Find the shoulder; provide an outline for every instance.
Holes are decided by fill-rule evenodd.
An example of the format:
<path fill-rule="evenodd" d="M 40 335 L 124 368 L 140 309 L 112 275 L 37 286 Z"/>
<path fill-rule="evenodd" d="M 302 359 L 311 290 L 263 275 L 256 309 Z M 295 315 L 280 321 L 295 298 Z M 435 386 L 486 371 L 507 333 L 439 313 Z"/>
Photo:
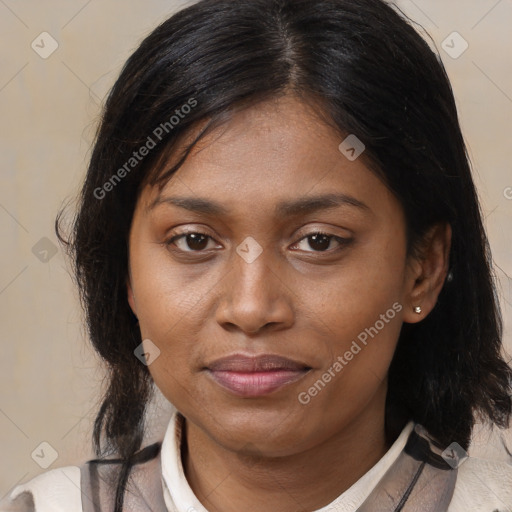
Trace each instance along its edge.
<path fill-rule="evenodd" d="M 459 466 L 456 485 L 451 503 L 448 512 L 464 512 L 468 510 L 476 512 L 512 512 L 512 466 L 509 462 L 479 458 L 469 457 Z"/>
<path fill-rule="evenodd" d="M 80 466 L 68 466 L 48 471 L 15 488 L 5 500 L 0 503 L 0 512 L 83 512 L 83 510 L 96 510 L 96 505 L 101 503 L 101 507 L 112 502 L 113 493 L 112 486 L 124 460 L 112 457 L 111 458 L 91 460 Z M 160 454 L 161 443 L 158 442 L 144 448 L 135 454 L 131 460 L 130 481 L 135 487 L 130 494 L 130 503 L 135 504 L 130 510 L 143 510 L 144 506 L 138 506 L 155 500 L 154 495 L 162 492 L 161 477 Z"/>
<path fill-rule="evenodd" d="M 82 512 L 82 505 L 80 484 L 81 476 L 80 466 L 68 466 L 45 472 L 26 483 L 18 486 L 10 493 L 6 500 L 0 503 L 0 512 Z"/>

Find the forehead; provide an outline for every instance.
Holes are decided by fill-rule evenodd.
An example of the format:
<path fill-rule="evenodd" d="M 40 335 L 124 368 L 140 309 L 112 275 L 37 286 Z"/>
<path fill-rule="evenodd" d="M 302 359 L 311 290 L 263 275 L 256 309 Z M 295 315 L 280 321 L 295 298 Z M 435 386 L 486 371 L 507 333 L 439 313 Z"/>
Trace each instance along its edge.
<path fill-rule="evenodd" d="M 350 162 L 338 148 L 345 137 L 322 120 L 312 104 L 303 102 L 292 95 L 265 101 L 236 113 L 225 123 L 203 138 L 196 144 L 183 164 L 165 185 L 161 193 L 156 186 L 145 190 L 141 198 L 147 209 L 161 198 L 172 194 L 210 198 L 242 210 L 250 204 L 257 204 L 259 208 L 273 208 L 279 199 L 339 192 L 348 196 L 376 193 L 385 186 L 365 165 L 362 157 Z M 174 163 L 171 157 L 168 168 Z M 183 145 L 190 141 L 185 139 Z"/>

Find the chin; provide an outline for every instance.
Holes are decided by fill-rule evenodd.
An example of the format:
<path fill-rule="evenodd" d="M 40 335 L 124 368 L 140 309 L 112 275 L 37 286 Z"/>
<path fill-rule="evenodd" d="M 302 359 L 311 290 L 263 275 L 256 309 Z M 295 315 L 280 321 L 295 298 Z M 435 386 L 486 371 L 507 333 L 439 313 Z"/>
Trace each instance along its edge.
<path fill-rule="evenodd" d="M 260 406 L 246 406 L 240 409 L 228 408 L 215 411 L 215 418 L 207 417 L 199 423 L 205 431 L 209 431 L 208 435 L 213 438 L 220 444 L 226 448 L 235 451 L 242 450 L 246 447 L 256 447 L 259 451 L 280 456 L 294 452 L 298 446 L 303 444 L 310 430 L 314 432 L 315 428 L 308 428 L 308 424 L 303 416 L 299 416 L 292 411 L 285 409 L 267 408 Z"/>

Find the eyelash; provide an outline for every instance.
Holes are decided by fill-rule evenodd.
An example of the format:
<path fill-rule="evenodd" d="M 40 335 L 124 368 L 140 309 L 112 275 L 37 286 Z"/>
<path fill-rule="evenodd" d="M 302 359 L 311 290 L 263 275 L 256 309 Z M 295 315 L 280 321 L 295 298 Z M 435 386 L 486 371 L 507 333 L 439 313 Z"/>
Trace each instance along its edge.
<path fill-rule="evenodd" d="M 295 243 L 294 246 L 298 245 L 302 241 L 314 236 L 324 236 L 328 238 L 333 239 L 339 243 L 339 247 L 333 250 L 319 251 L 304 251 L 306 252 L 310 252 L 314 254 L 332 254 L 339 251 L 351 243 L 353 239 L 339 237 L 319 230 L 307 234 Z M 191 231 L 193 230 L 180 233 L 173 236 L 163 243 L 167 246 L 171 246 L 177 240 L 192 234 L 200 235 L 212 240 L 213 238 L 207 234 L 199 231 Z M 172 250 L 182 253 L 197 254 L 206 253 L 208 250 L 193 250 L 185 251 L 177 248 Z"/>

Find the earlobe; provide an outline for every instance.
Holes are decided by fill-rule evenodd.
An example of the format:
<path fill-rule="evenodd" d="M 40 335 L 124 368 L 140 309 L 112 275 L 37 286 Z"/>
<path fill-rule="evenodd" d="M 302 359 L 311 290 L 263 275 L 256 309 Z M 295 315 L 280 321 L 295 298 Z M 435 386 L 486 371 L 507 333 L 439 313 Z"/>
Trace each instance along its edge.
<path fill-rule="evenodd" d="M 409 290 L 408 305 L 405 309 L 403 320 L 408 323 L 416 323 L 424 319 L 434 308 L 447 276 L 449 267 L 449 258 L 452 232 L 451 227 L 448 223 L 441 223 L 433 226 L 424 237 L 420 255 L 414 259 L 410 266 Z"/>

